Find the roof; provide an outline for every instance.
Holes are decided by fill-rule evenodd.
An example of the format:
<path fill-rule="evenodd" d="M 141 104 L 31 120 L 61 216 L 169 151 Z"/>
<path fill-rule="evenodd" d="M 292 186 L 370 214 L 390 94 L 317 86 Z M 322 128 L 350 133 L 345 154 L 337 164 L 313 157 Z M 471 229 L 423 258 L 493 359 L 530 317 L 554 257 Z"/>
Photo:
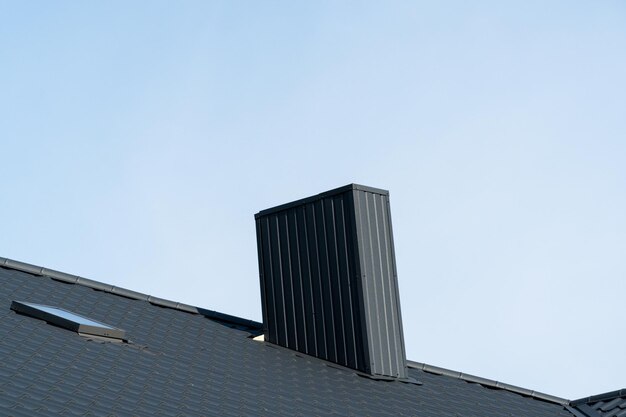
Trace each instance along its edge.
<path fill-rule="evenodd" d="M 585 417 L 626 417 L 626 389 L 615 391 L 588 397 L 573 401 L 570 403 L 578 410 L 582 411 Z"/>
<path fill-rule="evenodd" d="M 253 340 L 260 332 L 260 323 L 153 297 L 64 273 L 0 258 L 0 357 L 0 415 L 21 416 L 46 416 L 52 414 L 72 416 L 192 416 L 209 415 L 232 416 L 252 415 L 351 416 L 520 416 L 545 417 L 570 416 L 587 417 L 571 406 L 567 400 L 415 362 L 409 362 L 410 382 L 376 380 L 353 370 L 267 343 Z M 55 306 L 126 331 L 127 342 L 112 341 L 95 336 L 85 336 L 15 312 L 9 308 L 14 300 Z M 596 398 L 580 404 L 593 407 L 605 400 Z M 612 417 L 612 408 L 601 417 Z M 616 405 L 620 413 L 623 402 Z"/>

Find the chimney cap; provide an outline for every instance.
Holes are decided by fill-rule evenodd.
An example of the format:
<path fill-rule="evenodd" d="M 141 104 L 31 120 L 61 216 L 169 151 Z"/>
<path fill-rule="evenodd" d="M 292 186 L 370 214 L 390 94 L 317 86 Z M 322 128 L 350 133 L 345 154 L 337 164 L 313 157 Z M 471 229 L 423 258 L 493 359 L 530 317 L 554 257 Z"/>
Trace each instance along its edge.
<path fill-rule="evenodd" d="M 386 196 L 389 196 L 389 191 L 373 187 L 352 183 L 347 185 L 343 186 L 308 197 L 304 198 L 263 210 L 255 214 L 255 219 L 284 210 L 332 196 L 341 194 L 351 190 L 359 190 Z"/>

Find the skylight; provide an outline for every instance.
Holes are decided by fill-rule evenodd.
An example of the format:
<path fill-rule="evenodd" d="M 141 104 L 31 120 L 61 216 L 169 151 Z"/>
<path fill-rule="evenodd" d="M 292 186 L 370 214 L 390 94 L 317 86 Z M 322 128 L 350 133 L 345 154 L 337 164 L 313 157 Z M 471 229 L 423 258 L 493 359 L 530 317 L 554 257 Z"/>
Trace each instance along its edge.
<path fill-rule="evenodd" d="M 11 305 L 11 309 L 21 314 L 44 320 L 49 323 L 69 330 L 75 331 L 81 334 L 92 335 L 123 340 L 125 339 L 125 331 L 97 321 L 88 318 L 61 308 L 33 303 L 17 301 L 13 301 Z"/>

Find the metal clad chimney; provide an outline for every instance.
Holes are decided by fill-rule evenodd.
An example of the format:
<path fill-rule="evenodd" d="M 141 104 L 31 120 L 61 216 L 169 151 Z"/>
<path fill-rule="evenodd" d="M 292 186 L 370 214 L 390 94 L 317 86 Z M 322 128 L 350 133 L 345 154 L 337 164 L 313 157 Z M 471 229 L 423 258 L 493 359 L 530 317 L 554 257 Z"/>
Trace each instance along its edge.
<path fill-rule="evenodd" d="M 265 338 L 269 342 L 373 375 L 407 378 L 405 353 L 391 222 L 388 191 L 352 184 L 331 191 L 259 212 L 255 215 Z"/>

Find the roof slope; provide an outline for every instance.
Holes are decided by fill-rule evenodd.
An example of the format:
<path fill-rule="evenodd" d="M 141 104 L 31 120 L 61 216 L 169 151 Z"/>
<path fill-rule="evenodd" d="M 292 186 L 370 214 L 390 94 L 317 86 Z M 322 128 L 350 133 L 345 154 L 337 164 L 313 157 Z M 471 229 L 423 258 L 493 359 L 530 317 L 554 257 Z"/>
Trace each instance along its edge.
<path fill-rule="evenodd" d="M 571 404 L 584 413 L 586 417 L 626 417 L 626 389 L 610 392 L 572 401 Z"/>
<path fill-rule="evenodd" d="M 375 380 L 360 376 L 354 371 L 328 364 L 324 361 L 265 343 L 252 340 L 253 328 L 237 325 L 236 320 L 208 318 L 199 310 L 171 308 L 152 304 L 141 297 L 135 299 L 79 284 L 73 284 L 1 266 L 0 271 L 0 404 L 0 416 L 45 416 L 53 414 L 72 416 L 198 416 L 209 415 L 232 416 L 317 416 L 494 416 L 563 417 L 572 415 L 560 404 L 535 399 L 502 389 L 493 389 L 452 376 L 411 368 L 408 374 L 422 384 Z M 10 310 L 12 300 L 18 300 L 57 306 L 125 330 L 130 343 L 114 343 L 86 337 Z"/>

